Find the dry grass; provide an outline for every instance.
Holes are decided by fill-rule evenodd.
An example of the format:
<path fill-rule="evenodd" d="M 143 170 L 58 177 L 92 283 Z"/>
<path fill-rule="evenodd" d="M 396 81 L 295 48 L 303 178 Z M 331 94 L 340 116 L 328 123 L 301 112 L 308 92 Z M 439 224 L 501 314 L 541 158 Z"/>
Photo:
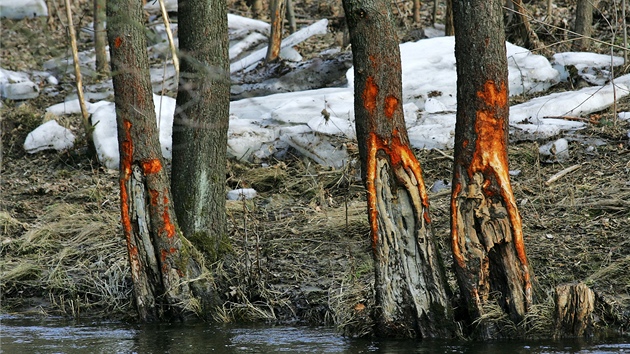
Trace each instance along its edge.
<path fill-rule="evenodd" d="M 88 213 L 80 205 L 60 203 L 47 207 L 37 220 L 36 226 L 16 238 L 7 237 L 3 243 L 1 264 L 2 291 L 5 296 L 5 305 L 11 306 L 13 302 L 19 303 L 21 298 L 38 298 L 42 307 L 47 300 L 51 305 L 45 311 L 78 317 L 84 314 L 106 316 L 110 314 L 124 314 L 130 311 L 130 288 L 125 248 L 121 238 L 114 233 L 118 228 L 118 219 L 115 214 L 107 213 L 100 214 Z"/>
<path fill-rule="evenodd" d="M 347 335 L 371 334 L 374 303 L 372 261 L 363 188 L 354 169 L 333 170 L 322 168 L 305 159 L 293 158 L 283 162 L 269 161 L 270 168 L 230 161 L 227 188 L 253 187 L 261 194 L 251 202 L 228 202 L 232 248 L 220 263 L 209 265 L 224 300 L 214 316 L 221 321 L 289 321 L 334 325 Z M 6 102 L 2 112 L 3 171 L 0 222 L 0 276 L 3 311 L 26 311 L 73 316 L 132 316 L 133 310 L 126 249 L 119 225 L 117 175 L 90 165 L 81 148 L 62 154 L 48 153 L 27 156 L 21 147 L 26 134 L 46 119 L 42 109 L 61 99 L 44 95 L 21 106 Z M 630 325 L 630 240 L 630 150 L 627 134 L 629 124 L 616 121 L 612 110 L 606 110 L 589 129 L 570 136 L 571 160 L 561 164 L 543 164 L 538 157 L 538 147 L 544 141 L 514 141 L 510 147 L 510 168 L 521 172 L 511 179 L 524 223 L 527 250 L 536 279 L 537 301 L 523 324 L 512 324 L 491 307 L 482 321 L 499 321 L 511 332 L 525 330 L 532 336 L 543 336 L 550 331 L 553 287 L 561 283 L 584 281 L 596 291 L 600 303 L 597 310 L 603 323 L 626 330 Z M 34 50 L 20 51 L 20 57 L 6 67 L 14 69 L 39 68 L 44 60 L 64 52 L 62 33 L 41 32 L 39 20 L 7 21 L 6 48 L 31 46 Z M 446 264 L 450 262 L 449 239 L 449 193 L 430 194 L 432 223 Z M 452 162 L 442 152 L 417 151 L 428 187 L 438 180 L 451 181 Z M 303 6 L 306 12 L 322 17 L 336 14 L 340 1 L 328 7 L 315 2 Z M 544 184 L 550 176 L 575 163 L 583 166 L 550 185 Z M 562 31 L 549 31 L 543 40 L 561 43 Z M 75 131 L 81 125 L 75 115 L 62 123 Z M 630 110 L 628 97 L 619 103 L 618 110 Z M 457 292 L 454 275 L 448 272 L 449 284 Z M 554 22 L 569 16 L 566 7 Z M 83 2 L 85 13 L 91 12 L 89 2 Z M 37 57 L 22 58 L 30 53 L 37 53 Z M 332 34 L 317 41 L 330 41 Z"/>

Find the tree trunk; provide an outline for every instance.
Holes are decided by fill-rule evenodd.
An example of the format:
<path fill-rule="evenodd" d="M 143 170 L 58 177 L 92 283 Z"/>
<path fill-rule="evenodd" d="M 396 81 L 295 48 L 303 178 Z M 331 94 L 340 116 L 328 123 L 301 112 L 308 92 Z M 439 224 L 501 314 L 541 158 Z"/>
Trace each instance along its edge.
<path fill-rule="evenodd" d="M 105 75 L 107 72 L 108 66 L 106 49 L 107 37 L 105 26 L 106 19 L 106 15 L 105 11 L 106 7 L 106 0 L 94 0 L 94 34 L 95 48 L 96 62 L 95 64 L 97 72 L 101 75 Z"/>
<path fill-rule="evenodd" d="M 293 0 L 286 0 L 286 15 L 289 27 L 290 34 L 291 33 L 295 33 L 297 30 L 297 26 L 296 22 L 295 15 Z"/>
<path fill-rule="evenodd" d="M 271 0 L 270 8 L 271 14 L 271 26 L 268 49 L 266 56 L 266 62 L 268 63 L 273 62 L 278 60 L 280 52 L 282 39 L 282 32 L 285 9 L 285 0 Z"/>
<path fill-rule="evenodd" d="M 572 46 L 572 50 L 577 51 L 588 51 L 590 47 L 590 39 L 584 37 L 590 37 L 592 33 L 593 11 L 593 5 L 592 0 L 577 0 L 576 17 L 574 31 L 575 32 L 583 36 L 575 40 Z"/>
<path fill-rule="evenodd" d="M 428 211 L 428 200 L 420 165 L 410 148 L 402 110 L 401 66 L 399 49 L 388 0 L 343 1 L 352 46 L 355 77 L 355 117 L 363 179 L 367 190 L 368 212 L 375 265 L 376 321 L 376 333 L 382 336 L 409 337 L 447 337 L 453 335 L 453 325 L 443 267 L 431 229 Z"/>
<path fill-rule="evenodd" d="M 252 12 L 252 17 L 255 19 L 260 19 L 263 12 L 263 1 L 261 0 L 246 0 L 247 5 L 249 6 Z"/>
<path fill-rule="evenodd" d="M 227 25 L 227 6 L 225 0 L 187 0 L 179 2 L 179 17 L 188 19 L 179 23 L 179 43 L 181 55 L 180 79 L 173 133 L 172 188 L 175 197 L 175 208 L 179 223 L 184 235 L 213 261 L 218 259 L 227 241 L 227 222 L 225 208 L 225 189 L 226 167 L 227 133 L 229 121 L 229 104 L 230 86 Z"/>
<path fill-rule="evenodd" d="M 197 312 L 202 309 L 210 294 L 210 286 L 199 261 L 194 257 L 198 252 L 180 235 L 173 211 L 167 173 L 161 156 L 150 80 L 141 2 L 133 0 L 109 0 L 107 4 L 107 21 L 115 97 L 120 155 L 121 218 L 129 255 L 136 304 L 140 318 L 147 321 L 182 317 L 190 312 Z M 198 296 L 193 296 L 193 289 Z"/>
<path fill-rule="evenodd" d="M 527 11 L 524 6 L 522 0 L 510 0 L 511 6 L 507 10 L 506 22 L 507 28 L 506 32 L 507 36 L 507 40 L 514 44 L 524 47 L 531 50 L 534 50 L 545 47 L 540 42 L 538 36 L 531 28 L 527 14 Z"/>
<path fill-rule="evenodd" d="M 453 0 L 446 0 L 445 24 L 445 35 L 448 36 L 453 36 L 455 33 L 454 27 L 453 10 Z"/>
<path fill-rule="evenodd" d="M 564 284 L 556 287 L 554 296 L 555 304 L 555 320 L 556 324 L 555 337 L 578 337 L 592 334 L 593 318 L 593 312 L 595 305 L 595 295 L 593 291 L 581 282 L 580 284 Z"/>
<path fill-rule="evenodd" d="M 419 0 L 414 0 L 413 3 L 413 19 L 415 23 L 421 23 L 421 1 Z M 437 6 L 437 2 L 435 2 L 435 9 Z M 434 9 L 434 15 L 435 15 L 436 11 Z M 435 18 L 433 18 L 433 21 L 435 21 Z"/>
<path fill-rule="evenodd" d="M 451 223 L 452 249 L 457 277 L 469 314 L 471 323 L 485 314 L 485 306 L 497 302 L 514 323 L 521 322 L 532 302 L 532 295 L 529 266 L 524 247 L 521 220 L 509 180 L 507 153 L 509 107 L 508 102 L 507 64 L 503 25 L 503 14 L 500 0 L 455 0 L 454 13 L 456 37 L 455 50 L 457 65 L 457 116 L 456 121 L 453 189 L 451 203 Z M 479 337 L 488 338 L 496 336 L 499 329 L 488 323 L 481 322 L 477 327 Z"/>

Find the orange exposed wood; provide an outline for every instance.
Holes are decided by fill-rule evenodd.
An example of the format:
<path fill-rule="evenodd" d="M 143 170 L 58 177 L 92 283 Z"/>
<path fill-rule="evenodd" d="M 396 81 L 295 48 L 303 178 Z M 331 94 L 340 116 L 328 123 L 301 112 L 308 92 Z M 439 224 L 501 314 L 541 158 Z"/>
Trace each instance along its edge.
<path fill-rule="evenodd" d="M 376 180 L 376 171 L 377 165 L 376 154 L 378 150 L 378 145 L 376 141 L 376 134 L 372 133 L 368 136 L 367 147 L 367 160 L 366 167 L 367 165 L 366 178 L 366 187 L 368 207 L 369 220 L 372 239 L 372 246 L 374 250 L 376 250 L 378 239 L 378 218 L 377 199 L 375 182 Z"/>
<path fill-rule="evenodd" d="M 132 229 L 130 216 L 129 213 L 129 196 L 127 188 L 127 183 L 131 175 L 131 168 L 133 149 L 130 130 L 131 128 L 131 123 L 127 120 L 123 120 L 124 138 L 121 147 L 121 157 L 120 165 L 121 173 L 120 178 L 121 200 L 121 216 L 123 229 L 129 245 Z"/>
<path fill-rule="evenodd" d="M 392 118 L 394 113 L 397 109 L 399 100 L 395 97 L 391 95 L 385 98 L 385 116 L 390 119 Z"/>
<path fill-rule="evenodd" d="M 373 77 L 369 76 L 367 79 L 365 88 L 362 95 L 364 107 L 367 109 L 370 114 L 374 114 L 376 108 L 377 102 L 378 89 L 379 91 L 378 85 L 374 81 Z"/>
<path fill-rule="evenodd" d="M 159 172 L 162 168 L 161 162 L 160 159 L 154 158 L 156 159 L 151 159 L 142 161 L 141 165 L 142 165 L 143 172 L 146 174 L 153 174 Z"/>
<path fill-rule="evenodd" d="M 121 46 L 122 42 L 122 38 L 120 37 L 116 37 L 114 41 L 114 47 L 117 49 Z"/>

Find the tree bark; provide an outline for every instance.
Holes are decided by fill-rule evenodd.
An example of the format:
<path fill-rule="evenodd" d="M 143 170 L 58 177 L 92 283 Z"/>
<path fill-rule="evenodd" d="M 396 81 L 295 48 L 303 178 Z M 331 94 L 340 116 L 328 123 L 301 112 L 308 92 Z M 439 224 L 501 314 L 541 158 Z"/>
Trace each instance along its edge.
<path fill-rule="evenodd" d="M 447 337 L 453 335 L 453 325 L 443 267 L 431 229 L 428 209 L 429 205 L 420 165 L 410 148 L 402 110 L 401 66 L 399 49 L 388 0 L 369 0 L 361 1 L 343 0 L 352 45 L 355 79 L 355 114 L 363 181 L 367 189 L 368 212 L 375 265 L 376 321 L 376 333 L 381 336 L 410 337 Z"/>
<path fill-rule="evenodd" d="M 457 96 L 458 102 L 456 124 L 453 187 L 451 203 L 451 225 L 452 249 L 457 277 L 471 322 L 478 320 L 485 312 L 484 307 L 496 301 L 515 324 L 521 322 L 532 302 L 532 293 L 529 267 L 524 246 L 521 220 L 509 180 L 507 151 L 509 106 L 508 101 L 507 64 L 503 25 L 503 16 L 501 0 L 454 0 L 454 10 L 456 43 L 455 50 L 457 65 Z M 497 336 L 500 329 L 489 323 L 480 322 L 477 335 L 483 338 L 491 338 Z"/>
<path fill-rule="evenodd" d="M 280 52 L 282 39 L 282 31 L 285 12 L 285 0 L 271 0 L 270 10 L 271 12 L 271 26 L 268 49 L 266 56 L 266 62 L 268 63 L 273 62 L 278 60 Z"/>
<path fill-rule="evenodd" d="M 143 24 L 142 2 L 132 0 L 109 0 L 107 6 L 108 37 L 110 48 L 120 153 L 121 218 L 129 256 L 136 304 L 140 319 L 146 321 L 179 318 L 193 312 L 203 310 L 211 289 L 195 250 L 180 234 L 173 211 L 171 194 L 159 144 L 149 71 L 146 38 Z"/>
<path fill-rule="evenodd" d="M 229 120 L 229 108 L 230 86 L 227 25 L 227 6 L 225 0 L 187 0 L 179 2 L 179 15 L 188 20 L 179 22 L 179 41 L 181 61 L 180 78 L 173 132 L 172 189 L 175 196 L 175 208 L 179 223 L 184 235 L 213 261 L 219 258 L 227 242 L 227 221 L 225 209 L 225 191 L 227 136 Z"/>
<path fill-rule="evenodd" d="M 590 37 L 592 33 L 593 11 L 593 5 L 592 0 L 578 0 L 576 8 L 576 16 L 574 32 L 584 36 L 573 41 L 572 50 L 577 51 L 588 51 L 590 47 L 590 39 L 585 37 Z"/>
<path fill-rule="evenodd" d="M 105 75 L 108 70 L 108 65 L 106 49 L 107 37 L 105 26 L 106 19 L 106 15 L 105 11 L 106 7 L 106 0 L 94 0 L 94 36 L 95 46 L 96 64 L 95 62 L 96 71 L 101 75 Z"/>

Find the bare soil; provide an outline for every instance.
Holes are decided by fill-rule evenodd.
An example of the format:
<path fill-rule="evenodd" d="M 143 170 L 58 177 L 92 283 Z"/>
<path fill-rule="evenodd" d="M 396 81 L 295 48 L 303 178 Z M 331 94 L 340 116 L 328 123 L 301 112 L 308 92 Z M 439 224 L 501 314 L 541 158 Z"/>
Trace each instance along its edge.
<path fill-rule="evenodd" d="M 267 161 L 268 167 L 229 160 L 226 188 L 251 187 L 260 192 L 255 200 L 228 202 L 232 246 L 221 262 L 210 265 L 224 302 L 214 315 L 219 321 L 283 321 L 335 325 L 349 335 L 363 335 L 371 332 L 373 270 L 364 189 L 353 166 L 338 170 L 324 168 L 303 157 L 293 156 L 283 161 Z M 2 312 L 20 312 L 44 315 L 88 316 L 134 320 L 134 313 L 125 244 L 119 222 L 118 173 L 90 163 L 82 140 L 70 151 L 27 154 L 21 148 L 27 133 L 49 118 L 43 109 L 62 100 L 72 90 L 72 77 L 61 78 L 58 97 L 43 95 L 27 102 L 2 102 L 2 170 L 0 210 L 0 257 Z M 539 159 L 538 148 L 544 141 L 512 141 L 509 149 L 510 169 L 518 172 L 511 178 L 522 216 L 527 250 L 535 276 L 537 303 L 529 335 L 546 335 L 551 331 L 552 289 L 562 283 L 585 282 L 598 296 L 598 326 L 619 331 L 630 327 L 630 144 L 628 140 L 629 123 L 618 121 L 612 108 L 591 115 L 589 128 L 569 135 L 571 159 L 561 164 L 546 164 Z M 2 67 L 14 70 L 40 70 L 44 61 L 69 51 L 59 19 L 49 26 L 44 18 L 18 21 L 2 20 Z M 445 259 L 450 264 L 449 233 L 449 189 L 430 194 L 433 227 Z M 429 188 L 437 181 L 451 181 L 452 151 L 416 150 Z M 304 22 L 328 16 L 339 21 L 342 14 L 339 2 L 297 1 L 297 18 Z M 397 4 L 401 38 L 417 27 L 409 21 L 411 0 Z M 547 45 L 562 41 L 562 31 L 536 23 L 536 30 Z M 308 54 L 308 47 L 334 47 L 339 36 L 335 33 L 302 44 L 299 49 Z M 570 26 L 572 7 L 558 1 L 558 23 Z M 60 123 L 82 136 L 79 116 L 64 117 Z M 545 183 L 552 175 L 574 164 L 581 167 L 552 183 Z M 91 21 L 89 4 L 81 2 L 80 25 Z M 248 15 L 245 4 L 231 3 L 232 12 Z M 613 35 L 601 25 L 597 35 L 609 42 Z M 630 111 L 630 99 L 620 101 L 614 109 Z M 89 35 L 81 35 L 81 46 L 87 48 L 91 44 Z M 430 19 L 431 7 L 425 4 L 423 18 Z M 567 50 L 565 42 L 560 42 L 552 50 Z M 449 272 L 450 284 L 457 295 L 453 274 Z M 533 13 L 544 13 L 544 9 L 532 8 Z M 571 89 L 566 85 L 559 85 L 558 90 Z"/>

